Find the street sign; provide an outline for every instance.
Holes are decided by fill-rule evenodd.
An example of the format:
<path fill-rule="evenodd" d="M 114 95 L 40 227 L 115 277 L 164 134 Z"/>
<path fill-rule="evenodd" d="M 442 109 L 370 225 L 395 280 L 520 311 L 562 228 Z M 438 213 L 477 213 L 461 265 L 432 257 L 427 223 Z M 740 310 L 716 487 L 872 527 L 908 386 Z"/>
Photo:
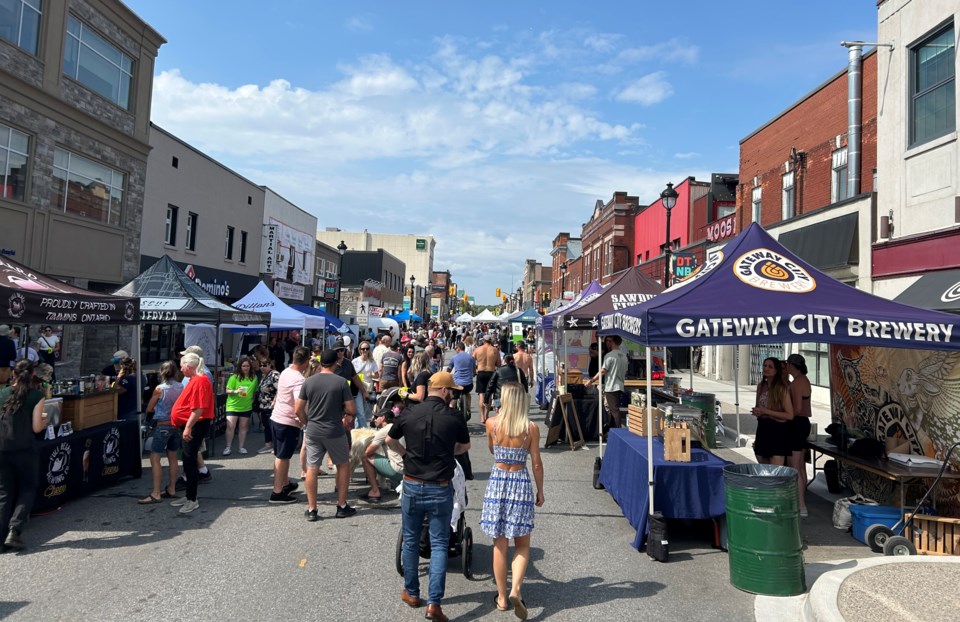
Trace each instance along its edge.
<path fill-rule="evenodd" d="M 356 323 L 361 326 L 365 326 L 368 325 L 369 309 L 369 302 L 362 300 L 358 300 L 357 307 L 356 319 Z"/>

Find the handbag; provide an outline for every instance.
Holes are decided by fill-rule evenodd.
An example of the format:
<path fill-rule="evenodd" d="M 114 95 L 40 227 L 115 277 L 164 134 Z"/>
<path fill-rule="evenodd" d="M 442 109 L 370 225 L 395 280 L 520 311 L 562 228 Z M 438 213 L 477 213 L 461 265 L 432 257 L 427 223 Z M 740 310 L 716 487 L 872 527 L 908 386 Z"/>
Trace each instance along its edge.
<path fill-rule="evenodd" d="M 832 519 L 834 527 L 841 530 L 849 530 L 852 526 L 852 515 L 849 509 L 851 505 L 869 505 L 876 506 L 880 504 L 877 501 L 866 498 L 859 494 L 853 496 L 839 499 L 835 502 Z"/>

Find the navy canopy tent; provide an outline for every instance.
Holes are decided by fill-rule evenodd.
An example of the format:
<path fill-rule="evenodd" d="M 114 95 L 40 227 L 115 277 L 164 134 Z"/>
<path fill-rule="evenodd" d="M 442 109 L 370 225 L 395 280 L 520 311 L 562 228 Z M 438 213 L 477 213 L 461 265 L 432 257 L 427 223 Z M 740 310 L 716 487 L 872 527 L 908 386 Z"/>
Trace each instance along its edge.
<path fill-rule="evenodd" d="M 649 301 L 629 308 L 601 314 L 600 334 L 617 334 L 650 346 L 690 346 L 697 345 L 812 342 L 926 349 L 960 350 L 960 319 L 955 315 L 917 308 L 878 297 L 832 279 L 787 250 L 758 225 L 754 223 L 728 244 L 709 258 L 698 272 Z"/>
<path fill-rule="evenodd" d="M 562 320 L 558 325 L 559 330 L 581 330 L 597 328 L 597 318 L 600 314 L 616 310 L 628 308 L 649 300 L 663 291 L 662 285 L 645 275 L 638 266 L 627 270 L 615 281 L 605 288 L 594 297 L 569 310 L 561 310 Z"/>
<path fill-rule="evenodd" d="M 603 287 L 598 281 L 594 280 L 566 305 L 535 319 L 536 326 L 546 331 L 552 330 L 555 318 L 571 311 L 595 298 L 603 291 Z"/>
<path fill-rule="evenodd" d="M 338 318 L 320 309 L 311 306 L 298 304 L 291 304 L 291 308 L 306 314 L 324 318 L 326 327 L 331 327 L 334 329 L 338 329 L 344 325 L 344 322 Z"/>

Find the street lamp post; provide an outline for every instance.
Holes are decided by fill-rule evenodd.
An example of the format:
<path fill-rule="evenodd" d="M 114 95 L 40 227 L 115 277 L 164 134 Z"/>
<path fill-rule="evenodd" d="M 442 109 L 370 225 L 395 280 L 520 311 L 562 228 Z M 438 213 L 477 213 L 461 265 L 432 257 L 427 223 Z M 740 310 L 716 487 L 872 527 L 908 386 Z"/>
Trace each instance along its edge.
<path fill-rule="evenodd" d="M 523 308 L 523 292 L 522 287 L 518 287 L 517 291 L 518 303 L 518 307 L 517 311 Z"/>
<path fill-rule="evenodd" d="M 343 260 L 344 255 L 348 247 L 342 239 L 336 248 L 340 256 L 338 270 L 338 281 L 337 304 L 337 314 L 338 316 L 342 314 L 342 286 L 343 278 L 342 274 Z"/>
<path fill-rule="evenodd" d="M 561 305 L 563 301 L 565 293 L 565 277 L 568 267 L 566 261 L 563 261 L 559 267 L 561 274 L 561 288 L 560 297 Z"/>
<path fill-rule="evenodd" d="M 671 212 L 676 203 L 678 197 L 678 193 L 673 187 L 673 183 L 667 183 L 667 187 L 660 195 L 663 206 L 666 211 L 666 241 L 664 249 L 664 275 L 663 284 L 664 288 L 669 287 L 670 257 L 672 249 L 670 232 Z"/>
<path fill-rule="evenodd" d="M 409 277 L 411 287 L 410 294 L 410 308 L 409 310 L 411 315 L 410 324 L 412 327 L 412 314 L 415 313 L 415 276 L 411 274 L 410 279 Z"/>

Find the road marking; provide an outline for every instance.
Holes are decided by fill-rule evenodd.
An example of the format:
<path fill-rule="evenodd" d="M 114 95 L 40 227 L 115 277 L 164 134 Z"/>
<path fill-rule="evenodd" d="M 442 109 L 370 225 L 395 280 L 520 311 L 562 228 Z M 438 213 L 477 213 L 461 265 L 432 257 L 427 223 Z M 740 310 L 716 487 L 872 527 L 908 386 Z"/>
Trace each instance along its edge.
<path fill-rule="evenodd" d="M 299 564 L 300 569 L 304 568 L 307 562 L 307 560 L 306 559 L 302 559 Z"/>

